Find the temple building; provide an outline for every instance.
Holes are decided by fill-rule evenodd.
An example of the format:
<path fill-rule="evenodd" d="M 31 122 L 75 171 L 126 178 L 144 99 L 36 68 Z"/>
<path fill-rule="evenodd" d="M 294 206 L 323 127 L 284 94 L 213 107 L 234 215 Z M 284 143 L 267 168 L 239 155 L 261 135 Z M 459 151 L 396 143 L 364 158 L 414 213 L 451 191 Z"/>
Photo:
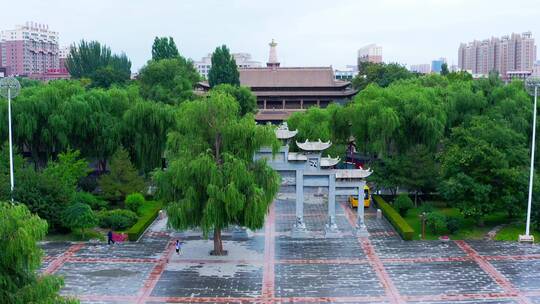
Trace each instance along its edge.
<path fill-rule="evenodd" d="M 332 102 L 345 103 L 358 92 L 352 88 L 350 81 L 335 80 L 333 67 L 281 67 L 277 57 L 277 44 L 273 39 L 270 45 L 269 59 L 266 67 L 244 68 L 239 68 L 241 86 L 249 87 L 257 98 L 258 110 L 256 120 L 260 122 L 266 122 L 279 123 L 288 118 L 293 112 L 304 111 L 309 107 L 316 106 L 323 108 Z M 201 86 L 204 91 L 209 89 L 208 83 L 202 82 Z"/>

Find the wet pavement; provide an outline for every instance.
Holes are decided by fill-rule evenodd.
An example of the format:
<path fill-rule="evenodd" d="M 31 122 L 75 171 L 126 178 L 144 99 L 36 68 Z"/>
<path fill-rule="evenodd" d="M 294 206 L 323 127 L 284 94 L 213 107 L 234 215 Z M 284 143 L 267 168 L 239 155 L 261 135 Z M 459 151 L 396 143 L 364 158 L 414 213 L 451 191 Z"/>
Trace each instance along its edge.
<path fill-rule="evenodd" d="M 42 245 L 46 255 L 42 271 L 63 276 L 66 282 L 62 294 L 78 297 L 84 303 L 413 303 L 477 303 L 492 304 L 515 303 L 540 303 L 540 246 L 488 241 L 457 241 L 446 243 L 435 241 L 402 241 L 387 222 L 376 218 L 374 210 L 370 209 L 366 211 L 366 224 L 370 234 L 369 238 L 356 238 L 353 233 L 356 212 L 338 200 L 336 221 L 340 231 L 339 238 L 324 238 L 327 206 L 323 199 L 308 198 L 304 207 L 306 225 L 310 231 L 310 237 L 303 239 L 291 238 L 290 232 L 295 220 L 293 199 L 287 194 L 279 196 L 272 206 L 264 228 L 250 233 L 246 240 L 233 240 L 231 230 L 224 233 L 224 247 L 230 254 L 224 257 L 213 257 L 208 254 L 213 245 L 212 240 L 206 240 L 197 231 L 175 232 L 167 230 L 164 220 L 156 221 L 138 243 L 126 243 L 109 246 L 105 244 L 46 243 Z M 176 238 L 185 241 L 182 255 L 175 255 L 173 242 Z"/>

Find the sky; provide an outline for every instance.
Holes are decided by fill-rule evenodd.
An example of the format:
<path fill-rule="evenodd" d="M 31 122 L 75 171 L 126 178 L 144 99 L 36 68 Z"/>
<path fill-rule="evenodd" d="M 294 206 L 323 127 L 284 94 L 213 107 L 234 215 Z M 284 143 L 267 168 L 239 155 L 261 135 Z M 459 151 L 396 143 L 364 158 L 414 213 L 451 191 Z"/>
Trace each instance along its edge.
<path fill-rule="evenodd" d="M 255 60 L 265 63 L 268 58 L 268 44 L 273 38 L 278 42 L 277 54 L 282 66 L 331 66 L 341 68 L 356 63 L 356 51 L 367 44 L 375 43 L 383 47 L 383 61 L 396 62 L 406 65 L 428 63 L 439 57 L 447 57 L 449 65 L 457 64 L 457 50 L 460 43 L 494 36 L 531 31 L 535 37 L 540 34 L 540 0 L 335 0 L 331 1 L 313 0 L 273 0 L 269 1 L 251 0 L 199 0 L 195 1 L 179 0 L 96 0 L 88 1 L 66 0 L 1 0 L 9 3 L 9 13 L 0 16 L 0 30 L 13 28 L 28 21 L 46 24 L 60 34 L 60 45 L 69 45 L 82 39 L 99 41 L 109 46 L 116 53 L 125 52 L 133 63 L 132 71 L 136 71 L 151 58 L 151 46 L 155 36 L 169 36 L 173 37 L 182 55 L 196 61 L 214 50 L 217 46 L 225 44 L 234 52 L 248 52 Z"/>

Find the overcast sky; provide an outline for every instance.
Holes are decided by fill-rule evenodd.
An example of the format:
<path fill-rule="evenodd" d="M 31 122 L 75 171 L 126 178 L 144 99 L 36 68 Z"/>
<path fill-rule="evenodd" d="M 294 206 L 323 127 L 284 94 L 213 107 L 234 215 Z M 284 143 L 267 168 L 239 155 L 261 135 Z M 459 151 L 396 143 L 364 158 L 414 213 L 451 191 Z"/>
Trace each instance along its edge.
<path fill-rule="evenodd" d="M 255 0 L 173 1 L 151 0 L 99 0 L 85 1 L 63 0 L 2 0 L 9 5 L 9 13 L 2 13 L 0 19 L 0 29 L 10 29 L 27 21 L 49 24 L 50 29 L 60 32 L 60 45 L 68 45 L 81 39 L 98 40 L 110 46 L 114 52 L 124 51 L 133 62 L 133 72 L 141 67 L 151 56 L 151 45 L 155 36 L 172 36 L 182 55 L 197 60 L 222 44 L 226 44 L 234 52 L 250 52 L 254 59 L 266 63 L 268 56 L 268 43 L 273 37 L 278 43 L 278 58 L 283 66 L 332 66 L 339 68 L 356 62 L 356 50 L 366 44 L 375 43 L 383 46 L 383 61 L 407 64 L 429 63 L 433 58 L 447 57 L 449 64 L 457 64 L 457 50 L 459 43 L 517 32 L 532 31 L 536 38 L 540 32 L 540 0 L 342 0 L 325 1 L 319 0 L 277 0 L 259 1 Z"/>

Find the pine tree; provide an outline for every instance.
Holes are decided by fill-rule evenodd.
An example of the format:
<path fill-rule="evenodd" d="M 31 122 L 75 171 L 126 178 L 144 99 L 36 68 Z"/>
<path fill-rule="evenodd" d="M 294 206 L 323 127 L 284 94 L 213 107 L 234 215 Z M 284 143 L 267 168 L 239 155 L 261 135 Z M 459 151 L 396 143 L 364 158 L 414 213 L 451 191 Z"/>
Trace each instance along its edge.
<path fill-rule="evenodd" d="M 143 192 L 145 184 L 143 178 L 139 176 L 136 169 L 131 163 L 128 152 L 124 148 L 119 148 L 112 157 L 110 167 L 110 172 L 99 179 L 99 185 L 102 190 L 104 198 L 113 201 L 122 201 L 125 199 L 126 195 L 137 192 Z"/>
<path fill-rule="evenodd" d="M 214 255 L 222 255 L 227 253 L 223 249 L 221 238 L 221 230 L 231 225 L 240 225 L 254 230 L 263 226 L 266 213 L 279 188 L 279 177 L 264 161 L 253 161 L 253 155 L 262 146 L 272 146 L 277 149 L 279 145 L 271 127 L 256 125 L 252 115 L 240 116 L 238 103 L 229 95 L 222 92 L 211 92 L 207 99 L 183 103 L 178 111 L 176 129 L 169 134 L 167 153 L 169 164 L 167 170 L 155 172 L 154 178 L 157 184 L 158 194 L 163 200 L 169 202 L 167 210 L 170 226 L 176 229 L 186 229 L 192 227 L 201 227 L 205 235 L 213 229 L 214 235 Z"/>

